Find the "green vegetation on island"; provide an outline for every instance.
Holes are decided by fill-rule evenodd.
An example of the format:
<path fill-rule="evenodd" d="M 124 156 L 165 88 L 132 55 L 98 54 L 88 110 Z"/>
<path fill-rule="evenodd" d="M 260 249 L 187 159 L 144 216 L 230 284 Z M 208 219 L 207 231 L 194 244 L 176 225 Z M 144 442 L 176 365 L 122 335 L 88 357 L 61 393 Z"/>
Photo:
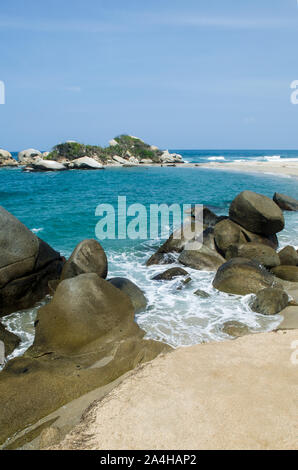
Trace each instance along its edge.
<path fill-rule="evenodd" d="M 139 138 L 127 135 L 120 135 L 110 141 L 110 145 L 108 147 L 104 147 L 92 145 L 86 145 L 81 143 L 70 141 L 56 145 L 50 153 L 44 158 L 48 160 L 53 160 L 60 161 L 67 160 L 69 161 L 86 156 L 96 159 L 104 163 L 116 156 L 126 159 L 134 158 L 140 161 L 145 159 L 149 159 L 156 163 L 160 163 L 163 152 L 156 147 L 148 144 L 144 142 Z"/>

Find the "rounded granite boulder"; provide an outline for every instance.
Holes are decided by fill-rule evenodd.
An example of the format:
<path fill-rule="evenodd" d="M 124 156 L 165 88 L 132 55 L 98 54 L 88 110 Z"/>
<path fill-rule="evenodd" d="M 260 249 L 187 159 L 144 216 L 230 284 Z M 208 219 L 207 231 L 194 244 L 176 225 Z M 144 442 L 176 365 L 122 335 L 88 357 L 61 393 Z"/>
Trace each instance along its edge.
<path fill-rule="evenodd" d="M 213 282 L 213 287 L 220 291 L 227 293 L 241 295 L 245 295 L 257 292 L 264 288 L 273 286 L 274 280 L 274 276 L 256 262 L 249 259 L 241 258 L 233 258 L 220 267 L 217 272 Z"/>
<path fill-rule="evenodd" d="M 225 254 L 230 245 L 235 244 L 246 241 L 244 236 L 239 226 L 230 220 L 229 219 L 225 219 L 215 225 L 214 230 L 215 243 L 219 251 L 223 254 Z"/>
<path fill-rule="evenodd" d="M 81 274 L 88 273 L 96 273 L 100 277 L 105 279 L 107 277 L 108 267 L 108 261 L 104 250 L 98 241 L 91 239 L 86 239 L 79 243 L 74 250 L 70 257 L 64 265 L 61 276 L 61 282 L 65 279 L 72 278 Z"/>
<path fill-rule="evenodd" d="M 281 265 L 271 269 L 271 272 L 277 277 L 283 280 L 293 282 L 298 282 L 298 266 L 285 266 Z"/>
<path fill-rule="evenodd" d="M 298 254 L 294 247 L 292 246 L 285 246 L 278 254 L 280 259 L 280 263 L 281 265 L 290 266 L 297 266 L 298 264 Z"/>
<path fill-rule="evenodd" d="M 276 203 L 271 199 L 263 195 L 250 191 L 243 191 L 235 198 L 231 204 L 229 212 L 230 219 L 242 226 L 246 229 L 254 233 L 266 235 L 273 235 L 283 230 L 285 223 L 283 213 Z"/>
<path fill-rule="evenodd" d="M 35 149 L 31 148 L 22 151 L 18 153 L 18 161 L 21 165 L 25 165 L 33 163 L 36 159 L 41 157 L 42 156 L 41 152 Z"/>
<path fill-rule="evenodd" d="M 274 202 L 283 210 L 286 211 L 298 211 L 298 200 L 286 195 L 278 193 L 275 193 L 273 197 Z"/>
<path fill-rule="evenodd" d="M 260 313 L 264 315 L 273 315 L 278 313 L 288 306 L 289 298 L 287 294 L 283 289 L 273 287 L 269 288 L 263 289 L 257 293 L 253 299 L 250 304 L 251 309 L 255 312 Z"/>
<path fill-rule="evenodd" d="M 36 331 L 33 349 L 40 351 L 53 351 L 61 353 L 74 353 L 99 338 L 113 331 L 122 330 L 134 319 L 134 309 L 130 298 L 122 291 L 93 273 L 79 275 L 61 282 L 57 288 L 51 302 L 39 310 L 36 322 Z"/>
<path fill-rule="evenodd" d="M 248 243 L 235 245 L 231 245 L 226 252 L 226 259 L 228 260 L 237 257 L 245 258 L 253 260 L 268 268 L 276 267 L 280 265 L 280 261 L 279 256 L 274 249 L 269 246 L 263 244 L 250 242 Z"/>

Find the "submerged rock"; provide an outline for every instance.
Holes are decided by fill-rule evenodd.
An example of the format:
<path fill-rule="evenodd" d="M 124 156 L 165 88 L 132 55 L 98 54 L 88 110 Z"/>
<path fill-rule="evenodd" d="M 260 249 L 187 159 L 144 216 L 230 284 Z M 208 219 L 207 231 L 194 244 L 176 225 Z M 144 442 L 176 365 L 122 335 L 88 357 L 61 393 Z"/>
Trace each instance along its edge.
<path fill-rule="evenodd" d="M 142 290 L 138 286 L 128 279 L 119 277 L 118 277 L 107 280 L 110 283 L 118 289 L 125 293 L 130 299 L 132 303 L 134 308 L 134 312 L 137 313 L 145 309 L 147 305 L 147 300 Z"/>
<path fill-rule="evenodd" d="M 47 244 L 35 235 L 16 218 L 6 210 L 0 206 L 0 316 L 10 313 L 17 310 L 31 307 L 48 293 L 48 281 L 56 279 L 60 276 L 63 263 L 59 253 L 54 250 Z"/>
<path fill-rule="evenodd" d="M 255 312 L 260 313 L 264 315 L 273 315 L 278 313 L 282 310 L 288 306 L 289 298 L 287 294 L 284 290 L 280 288 L 275 288 L 273 287 L 264 289 L 258 292 L 250 304 L 251 309 Z"/>
<path fill-rule="evenodd" d="M 278 193 L 275 193 L 273 197 L 274 202 L 283 210 L 286 211 L 298 211 L 298 200 L 286 195 Z"/>
<path fill-rule="evenodd" d="M 156 252 L 158 253 L 154 253 L 147 261 L 146 264 L 147 266 L 156 265 L 161 264 L 159 265 L 172 264 L 176 262 L 176 261 L 175 257 L 172 255 L 168 253 L 162 253 Z"/>
<path fill-rule="evenodd" d="M 278 254 L 280 259 L 280 264 L 283 265 L 288 266 L 292 265 L 293 266 L 297 266 L 298 264 L 298 254 L 294 247 L 292 246 L 287 246 L 281 250 Z"/>
<path fill-rule="evenodd" d="M 248 230 L 254 233 L 266 235 L 273 235 L 283 230 L 285 223 L 283 214 L 281 210 L 274 201 L 267 197 L 250 191 L 243 191 L 232 201 L 229 212 L 230 219 L 242 226 Z"/>
<path fill-rule="evenodd" d="M 173 267 L 164 272 L 153 277 L 153 280 L 155 280 L 159 281 L 164 280 L 168 281 L 181 276 L 187 276 L 188 274 L 188 272 L 181 268 L 177 267 Z"/>
<path fill-rule="evenodd" d="M 230 246 L 226 253 L 226 259 L 228 260 L 237 257 L 245 258 L 253 260 L 259 263 L 268 268 L 271 268 L 280 265 L 280 261 L 279 256 L 274 249 L 269 246 L 262 244 L 250 242 L 245 244 L 233 245 Z"/>
<path fill-rule="evenodd" d="M 78 244 L 64 266 L 61 275 L 61 280 L 72 278 L 81 274 L 88 273 L 95 273 L 102 278 L 106 278 L 108 270 L 108 261 L 105 252 L 99 242 L 93 239 L 86 239 Z"/>
<path fill-rule="evenodd" d="M 209 294 L 203 290 L 199 289 L 195 291 L 194 294 L 195 295 L 197 296 L 205 299 L 210 298 L 210 294 Z"/>
<path fill-rule="evenodd" d="M 251 332 L 250 328 L 245 324 L 237 321 L 229 321 L 224 323 L 222 327 L 222 331 L 226 334 L 233 337 L 241 337 L 250 334 Z"/>
<path fill-rule="evenodd" d="M 240 295 L 245 295 L 257 292 L 264 288 L 273 286 L 274 280 L 274 276 L 254 261 L 243 258 L 234 258 L 221 266 L 218 270 L 213 282 L 213 287 L 223 292 Z"/>

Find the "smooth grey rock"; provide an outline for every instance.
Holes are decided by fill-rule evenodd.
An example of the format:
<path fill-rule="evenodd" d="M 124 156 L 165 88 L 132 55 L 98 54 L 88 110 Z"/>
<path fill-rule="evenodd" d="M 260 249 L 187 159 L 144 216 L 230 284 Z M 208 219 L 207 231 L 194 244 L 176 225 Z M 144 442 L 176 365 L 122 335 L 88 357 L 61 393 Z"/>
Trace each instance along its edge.
<path fill-rule="evenodd" d="M 229 212 L 230 219 L 242 226 L 253 233 L 268 235 L 273 235 L 283 230 L 285 223 L 283 213 L 276 203 L 266 196 L 249 191 L 244 191 L 235 198 L 231 204 Z"/>

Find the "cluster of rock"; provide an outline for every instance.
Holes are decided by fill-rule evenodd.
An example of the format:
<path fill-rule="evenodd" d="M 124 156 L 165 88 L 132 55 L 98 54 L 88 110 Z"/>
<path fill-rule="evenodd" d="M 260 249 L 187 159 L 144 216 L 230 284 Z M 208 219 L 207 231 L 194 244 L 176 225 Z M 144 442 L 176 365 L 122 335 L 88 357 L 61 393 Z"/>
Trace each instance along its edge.
<path fill-rule="evenodd" d="M 298 210 L 298 201 L 280 194 L 274 194 L 274 201 L 265 196 L 249 191 L 243 191 L 231 203 L 228 217 L 219 217 L 206 208 L 198 213 L 193 210 L 190 217 L 185 222 L 182 228 L 182 237 L 177 240 L 174 233 L 147 261 L 148 266 L 158 264 L 168 264 L 175 263 L 178 255 L 178 262 L 184 266 L 200 270 L 217 271 L 212 286 L 220 291 L 230 294 L 240 295 L 255 294 L 250 304 L 253 311 L 266 315 L 272 315 L 280 312 L 289 305 L 289 296 L 284 290 L 285 281 L 298 282 L 298 254 L 294 246 L 287 246 L 277 253 L 278 245 L 277 233 L 283 230 L 285 223 L 284 216 L 281 208 L 288 210 Z M 189 273 L 179 268 L 172 268 L 154 278 L 158 280 L 165 280 L 180 276 L 189 279 Z M 195 220 L 200 217 L 203 222 L 204 229 L 203 233 L 196 233 Z M 195 295 L 204 296 L 203 291 L 196 291 Z"/>
<path fill-rule="evenodd" d="M 135 313 L 146 307 L 147 301 L 142 291 L 128 279 L 114 278 L 107 280 L 108 262 L 104 250 L 96 240 L 85 240 L 77 246 L 67 261 L 48 245 L 37 237 L 5 209 L 0 208 L 0 316 L 13 311 L 31 307 L 48 293 L 52 293 L 52 300 L 39 309 L 35 324 L 35 340 L 31 348 L 23 356 L 10 360 L 0 374 L 0 444 L 20 430 L 42 418 L 66 403 L 94 389 L 108 384 L 139 364 L 152 359 L 161 352 L 171 349 L 162 343 L 142 339 L 145 334 L 134 321 Z M 5 344 L 6 354 L 10 354 L 19 343 L 19 339 L 0 326 L 0 341 Z"/>
<path fill-rule="evenodd" d="M 0 150 L 0 167 L 3 167 L 18 166 L 18 162 L 12 157 L 11 153 L 5 150 L 1 149 Z"/>
<path fill-rule="evenodd" d="M 123 135 L 111 140 L 109 147 L 103 148 L 96 146 L 85 145 L 72 141 L 56 145 L 51 152 L 46 152 L 42 153 L 35 149 L 29 149 L 19 152 L 17 162 L 10 153 L 4 150 L 0 150 L 0 166 L 24 166 L 24 170 L 28 172 L 39 171 L 63 171 L 71 169 L 81 169 L 97 170 L 104 169 L 105 166 L 123 166 L 128 167 L 142 165 L 148 165 L 157 164 L 169 166 L 176 166 L 177 163 L 183 163 L 181 155 L 175 153 L 171 153 L 167 150 L 163 151 L 159 150 L 157 146 L 150 146 L 137 137 Z"/>

